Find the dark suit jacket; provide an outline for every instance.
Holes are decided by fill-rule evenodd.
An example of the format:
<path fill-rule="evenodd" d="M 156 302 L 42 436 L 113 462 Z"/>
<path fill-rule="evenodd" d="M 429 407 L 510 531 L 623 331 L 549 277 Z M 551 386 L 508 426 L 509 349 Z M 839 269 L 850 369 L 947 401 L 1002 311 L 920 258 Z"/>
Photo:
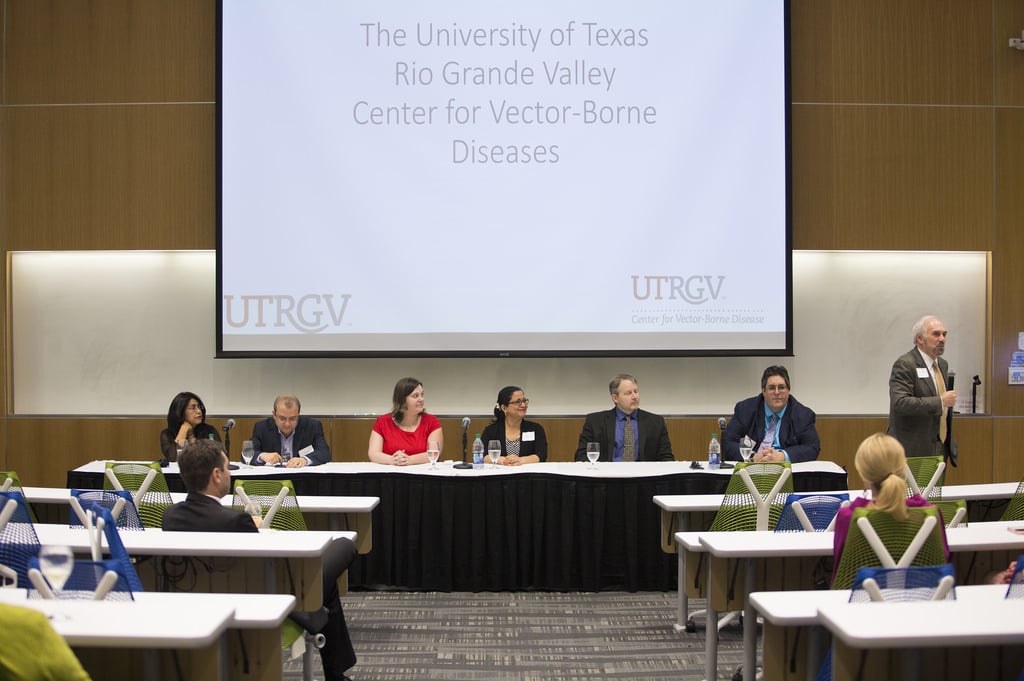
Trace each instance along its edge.
<path fill-rule="evenodd" d="M 664 417 L 639 409 L 636 411 L 639 449 L 636 460 L 651 461 L 670 461 L 674 459 Z M 588 442 L 600 442 L 600 461 L 612 461 L 616 427 L 616 412 L 614 406 L 611 410 L 591 413 L 586 416 L 575 455 L 575 461 L 586 461 L 586 446 Z"/>
<path fill-rule="evenodd" d="M 318 465 L 331 461 L 331 453 L 325 438 L 322 425 L 319 420 L 300 415 L 293 436 L 293 448 L 292 455 L 297 457 L 303 448 L 312 445 L 314 450 L 308 457 L 310 465 Z M 262 465 L 265 463 L 257 457 L 261 452 L 280 452 L 280 434 L 272 416 L 254 425 L 252 437 L 254 452 L 253 465 Z"/>
<path fill-rule="evenodd" d="M 541 425 L 524 419 L 521 424 L 521 433 L 534 432 L 534 440 L 521 439 L 519 457 L 534 455 L 539 457 L 540 462 L 546 462 L 547 448 L 546 433 Z M 480 436 L 485 446 L 490 439 L 500 440 L 502 457 L 507 455 L 506 446 L 504 420 L 499 420 L 488 425 Z"/>
<path fill-rule="evenodd" d="M 887 432 L 903 444 L 907 456 L 929 456 L 942 455 L 950 458 L 955 466 L 958 452 L 957 442 L 948 436 L 946 443 L 939 443 L 937 436 L 940 418 L 946 418 L 946 410 L 942 407 L 940 398 L 936 392 L 930 366 L 926 364 L 919 351 L 915 348 L 901 356 L 894 362 L 889 382 L 890 408 Z M 937 364 L 948 384 L 948 363 L 940 357 Z M 918 377 L 918 368 L 924 368 L 928 372 L 926 377 Z"/>
<path fill-rule="evenodd" d="M 167 508 L 163 514 L 162 529 L 166 531 L 205 531 L 228 532 L 258 532 L 256 525 L 248 514 L 222 505 L 220 501 L 200 493 L 190 492 L 184 501 Z"/>
<path fill-rule="evenodd" d="M 792 463 L 816 460 L 820 452 L 820 443 L 815 424 L 816 417 L 813 411 L 790 396 L 787 407 L 779 426 L 779 437 L 780 449 L 785 450 Z M 740 461 L 739 443 L 745 434 L 755 441 L 755 449 L 765 436 L 764 399 L 762 393 L 735 404 L 733 415 L 723 434 L 723 456 L 725 460 Z"/>

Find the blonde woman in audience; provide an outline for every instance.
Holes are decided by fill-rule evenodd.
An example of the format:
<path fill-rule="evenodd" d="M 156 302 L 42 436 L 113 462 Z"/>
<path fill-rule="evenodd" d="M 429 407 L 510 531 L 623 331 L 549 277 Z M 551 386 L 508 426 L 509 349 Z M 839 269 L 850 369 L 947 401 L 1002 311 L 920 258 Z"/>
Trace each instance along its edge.
<path fill-rule="evenodd" d="M 854 465 L 871 495 L 857 498 L 850 505 L 839 510 L 834 530 L 834 566 L 838 566 L 848 533 L 853 511 L 859 508 L 871 508 L 890 513 L 898 520 L 907 520 L 909 507 L 931 506 L 927 500 L 917 494 L 907 498 L 907 485 L 905 477 L 906 459 L 903 446 L 895 437 L 882 433 L 876 433 L 865 439 L 857 449 Z M 943 542 L 947 560 L 950 555 L 943 528 Z"/>

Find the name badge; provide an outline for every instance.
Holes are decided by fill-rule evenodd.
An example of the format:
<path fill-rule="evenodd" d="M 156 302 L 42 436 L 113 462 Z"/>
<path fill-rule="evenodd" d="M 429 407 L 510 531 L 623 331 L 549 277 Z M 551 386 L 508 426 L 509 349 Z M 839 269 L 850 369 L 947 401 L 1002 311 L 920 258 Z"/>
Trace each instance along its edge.
<path fill-rule="evenodd" d="M 918 367 L 917 370 L 917 378 L 927 379 L 931 377 L 930 371 L 926 368 Z"/>
<path fill-rule="evenodd" d="M 311 444 L 302 449 L 298 452 L 300 456 L 306 456 L 310 455 L 314 452 L 314 448 Z"/>
<path fill-rule="evenodd" d="M 535 431 L 526 431 L 522 433 L 522 441 L 526 442 L 527 441 L 535 441 Z"/>

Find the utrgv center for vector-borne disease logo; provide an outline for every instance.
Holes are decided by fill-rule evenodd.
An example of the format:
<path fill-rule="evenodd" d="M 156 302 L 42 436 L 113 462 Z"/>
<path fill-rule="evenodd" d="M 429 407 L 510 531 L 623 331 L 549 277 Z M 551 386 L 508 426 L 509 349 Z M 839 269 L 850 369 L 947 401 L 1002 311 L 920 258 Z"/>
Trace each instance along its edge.
<path fill-rule="evenodd" d="M 693 275 L 688 277 L 677 275 L 631 275 L 633 296 L 637 300 L 681 300 L 691 304 L 700 304 L 719 299 L 726 275 Z"/>
<path fill-rule="evenodd" d="M 236 296 L 224 295 L 225 320 L 228 326 L 235 328 L 243 328 L 249 326 L 252 318 L 252 326 L 256 328 L 270 327 L 275 328 L 290 327 L 303 333 L 312 334 L 319 333 L 331 327 L 336 328 L 341 326 L 352 294 L 306 294 L 297 298 L 291 295 L 242 295 L 235 301 Z"/>

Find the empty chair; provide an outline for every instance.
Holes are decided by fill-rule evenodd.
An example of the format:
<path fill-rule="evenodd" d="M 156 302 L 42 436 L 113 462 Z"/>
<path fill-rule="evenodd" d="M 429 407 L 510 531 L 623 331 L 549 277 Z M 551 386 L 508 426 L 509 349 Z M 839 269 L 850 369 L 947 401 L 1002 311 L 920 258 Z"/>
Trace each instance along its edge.
<path fill-rule="evenodd" d="M 29 559 L 38 556 L 40 546 L 38 538 L 24 498 L 20 492 L 8 491 L 0 493 L 0 585 L 26 588 L 29 583 L 28 576 Z"/>
<path fill-rule="evenodd" d="M 928 502 L 940 510 L 944 524 L 947 529 L 968 524 L 967 519 L 967 504 L 965 500 L 940 500 L 932 499 Z"/>
<path fill-rule="evenodd" d="M 134 600 L 131 579 L 123 573 L 124 568 L 120 561 L 112 559 L 99 561 L 79 560 L 74 561 L 71 573 L 62 588 L 55 591 L 41 572 L 38 558 L 31 558 L 28 572 L 29 582 L 33 588 L 29 589 L 28 598 L 74 600 Z"/>
<path fill-rule="evenodd" d="M 844 505 L 849 503 L 849 495 L 845 493 L 833 494 L 789 494 L 782 509 L 779 519 L 775 527 L 775 532 L 818 532 L 831 530 L 838 510 Z"/>
<path fill-rule="evenodd" d="M 253 514 L 257 509 L 263 518 L 260 527 L 278 530 L 303 531 L 308 529 L 298 504 L 293 484 L 290 480 L 234 480 L 233 507 Z"/>
<path fill-rule="evenodd" d="M 941 490 L 944 480 L 945 463 L 942 456 L 920 456 L 906 458 L 906 466 L 905 477 L 907 481 L 907 497 L 918 494 L 927 499 L 941 499 Z"/>
<path fill-rule="evenodd" d="M 118 528 L 122 530 L 144 530 L 145 528 L 130 492 L 126 490 L 83 490 L 71 489 L 69 522 L 70 526 L 79 526 L 84 525 L 84 515 L 89 509 L 99 507 L 108 509 Z"/>
<path fill-rule="evenodd" d="M 1019 521 L 1024 520 L 1024 479 L 1023 477 L 1018 486 L 1000 520 L 1005 521 Z"/>
<path fill-rule="evenodd" d="M 905 520 L 896 519 L 891 513 L 873 508 L 858 508 L 854 510 L 847 538 L 835 570 L 832 589 L 846 589 L 851 587 L 857 570 L 863 567 L 908 567 L 914 565 L 939 565 L 947 563 L 943 527 L 939 519 L 939 510 L 933 506 L 907 508 L 908 516 Z"/>
<path fill-rule="evenodd" d="M 158 463 L 120 462 L 107 462 L 104 479 L 104 489 L 125 490 L 131 492 L 144 526 L 150 528 L 161 528 L 164 510 L 173 504 L 165 478 Z"/>
<path fill-rule="evenodd" d="M 13 491 L 22 492 L 22 484 L 16 471 L 0 471 L 0 492 Z M 38 522 L 38 519 L 31 505 L 25 500 L 26 507 L 32 522 Z"/>
<path fill-rule="evenodd" d="M 882 601 L 939 600 L 956 600 L 954 569 L 949 563 L 940 565 L 899 568 L 861 568 L 856 572 L 851 592 L 850 602 Z"/>

